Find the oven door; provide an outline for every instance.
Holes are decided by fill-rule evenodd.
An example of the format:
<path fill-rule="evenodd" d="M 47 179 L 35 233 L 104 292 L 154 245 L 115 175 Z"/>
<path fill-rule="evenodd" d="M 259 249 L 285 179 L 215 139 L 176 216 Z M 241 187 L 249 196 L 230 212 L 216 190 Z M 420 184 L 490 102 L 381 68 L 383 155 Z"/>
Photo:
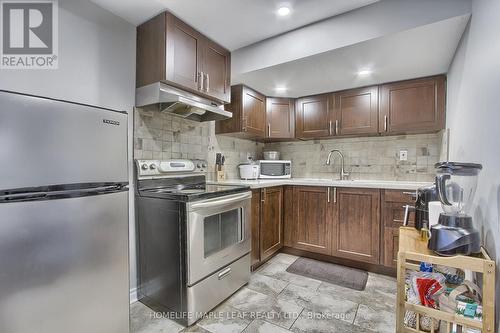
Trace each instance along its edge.
<path fill-rule="evenodd" d="M 199 281 L 250 252 L 251 248 L 251 237 L 250 233 L 251 217 L 251 192 L 245 192 L 211 199 L 194 202 L 187 204 L 187 245 L 188 251 L 187 255 L 188 261 L 188 285 L 192 286 Z"/>

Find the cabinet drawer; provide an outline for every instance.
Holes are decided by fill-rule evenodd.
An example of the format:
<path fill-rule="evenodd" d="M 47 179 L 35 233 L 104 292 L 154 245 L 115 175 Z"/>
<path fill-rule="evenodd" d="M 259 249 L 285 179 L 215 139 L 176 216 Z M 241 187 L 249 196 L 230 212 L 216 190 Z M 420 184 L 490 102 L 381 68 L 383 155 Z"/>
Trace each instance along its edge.
<path fill-rule="evenodd" d="M 416 192 L 415 191 L 407 190 L 384 190 L 382 197 L 382 218 L 383 226 L 387 227 L 398 228 L 403 225 L 404 220 L 405 206 L 407 205 L 414 206 L 415 202 L 414 196 L 411 194 Z M 414 225 L 415 217 L 415 213 L 412 211 L 409 216 L 409 225 Z"/>

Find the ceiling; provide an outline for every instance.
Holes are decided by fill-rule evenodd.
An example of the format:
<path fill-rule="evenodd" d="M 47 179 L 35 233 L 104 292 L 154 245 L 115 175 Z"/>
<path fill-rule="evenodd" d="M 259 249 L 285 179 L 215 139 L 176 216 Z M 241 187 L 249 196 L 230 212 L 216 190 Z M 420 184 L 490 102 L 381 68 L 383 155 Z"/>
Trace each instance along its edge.
<path fill-rule="evenodd" d="M 232 84 L 244 83 L 268 96 L 278 96 L 297 97 L 369 85 L 437 74 L 446 73 L 453 57 L 457 46 L 469 19 L 469 15 L 464 15 L 390 35 L 363 42 L 293 61 L 242 74 L 232 78 Z M 359 77 L 356 72 L 364 69 L 369 69 L 374 72 L 370 75 Z M 275 87 L 286 87 L 287 91 L 277 92 Z"/>
<path fill-rule="evenodd" d="M 136 25 L 142 23 L 159 13 L 167 9 L 195 28 L 225 47 L 231 51 L 312 23 L 330 17 L 371 4 L 380 0 L 92 0 L 93 2 Z M 279 17 L 275 14 L 278 7 L 288 5 L 293 10 L 288 17 Z"/>

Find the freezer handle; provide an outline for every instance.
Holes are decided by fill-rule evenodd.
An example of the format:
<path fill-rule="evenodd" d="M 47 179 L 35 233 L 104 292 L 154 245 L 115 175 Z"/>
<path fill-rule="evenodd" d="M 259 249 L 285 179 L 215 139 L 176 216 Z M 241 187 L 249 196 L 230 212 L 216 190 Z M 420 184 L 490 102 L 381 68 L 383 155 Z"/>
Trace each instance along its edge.
<path fill-rule="evenodd" d="M 10 191 L 0 191 L 0 203 L 18 202 L 25 201 L 33 201 L 48 200 L 89 196 L 106 194 L 119 192 L 128 191 L 128 183 L 112 183 L 110 184 L 101 184 L 92 186 L 92 184 L 78 184 L 60 185 L 26 189 L 22 189 Z"/>

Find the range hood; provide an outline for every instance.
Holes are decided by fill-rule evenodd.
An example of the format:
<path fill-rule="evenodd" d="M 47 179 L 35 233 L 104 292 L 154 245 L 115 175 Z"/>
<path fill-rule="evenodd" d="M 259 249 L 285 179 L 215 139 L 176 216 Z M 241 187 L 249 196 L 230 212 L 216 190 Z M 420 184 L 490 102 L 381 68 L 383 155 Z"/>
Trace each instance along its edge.
<path fill-rule="evenodd" d="M 136 107 L 154 106 L 158 106 L 159 111 L 169 113 L 184 118 L 200 122 L 207 121 L 228 119 L 232 117 L 232 113 L 224 110 L 213 102 L 193 94 L 174 87 L 162 82 L 158 82 L 145 86 L 136 89 Z"/>

